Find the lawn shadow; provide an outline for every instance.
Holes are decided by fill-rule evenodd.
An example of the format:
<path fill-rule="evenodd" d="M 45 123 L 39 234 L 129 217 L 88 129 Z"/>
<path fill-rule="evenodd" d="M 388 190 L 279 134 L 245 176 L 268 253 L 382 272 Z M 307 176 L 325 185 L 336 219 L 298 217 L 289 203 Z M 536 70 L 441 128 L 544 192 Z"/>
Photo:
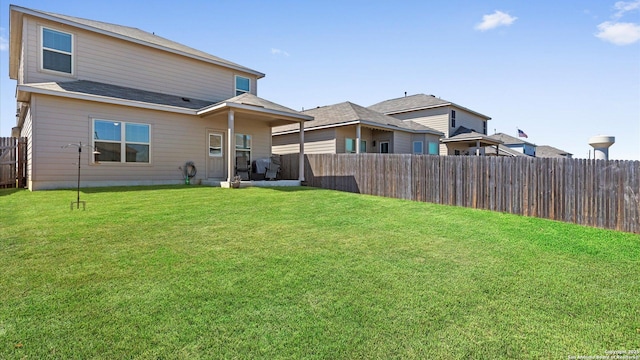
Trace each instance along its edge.
<path fill-rule="evenodd" d="M 6 196 L 11 195 L 17 192 L 22 191 L 26 191 L 26 189 L 16 188 L 8 188 L 4 189 L 0 189 L 0 196 Z"/>
<path fill-rule="evenodd" d="M 142 185 L 138 186 L 125 186 L 103 187 L 89 187 L 80 189 L 81 192 L 87 194 L 109 193 L 134 192 L 148 191 L 163 190 L 175 190 L 189 188 L 203 188 L 208 186 L 196 185 Z"/>

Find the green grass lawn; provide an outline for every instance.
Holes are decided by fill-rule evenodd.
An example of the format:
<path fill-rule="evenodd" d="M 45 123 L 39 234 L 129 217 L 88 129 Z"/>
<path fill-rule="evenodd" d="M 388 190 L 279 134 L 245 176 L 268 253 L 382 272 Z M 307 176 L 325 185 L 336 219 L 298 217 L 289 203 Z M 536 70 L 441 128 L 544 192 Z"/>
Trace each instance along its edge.
<path fill-rule="evenodd" d="M 128 188 L 86 189 L 80 196 L 87 201 L 86 211 L 68 209 L 76 191 L 0 191 L 0 358 L 120 359 L 279 358 L 356 359 L 363 358 L 478 358 L 564 358 L 640 348 L 640 236 L 506 214 L 308 188 L 274 189 L 227 189 L 177 186 Z"/>

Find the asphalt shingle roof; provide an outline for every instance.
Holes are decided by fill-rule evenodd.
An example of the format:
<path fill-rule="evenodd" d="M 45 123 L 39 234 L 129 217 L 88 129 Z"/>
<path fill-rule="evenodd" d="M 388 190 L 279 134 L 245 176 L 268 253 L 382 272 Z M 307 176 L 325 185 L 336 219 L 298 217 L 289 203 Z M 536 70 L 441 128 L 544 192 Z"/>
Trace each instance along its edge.
<path fill-rule="evenodd" d="M 77 93 L 79 94 L 92 95 L 154 104 L 163 105 L 196 110 L 212 105 L 214 102 L 154 92 L 91 81 L 80 80 L 78 81 L 28 84 L 29 87 L 59 92 Z"/>
<path fill-rule="evenodd" d="M 551 146 L 545 145 L 541 145 L 536 147 L 536 157 L 547 158 L 565 158 L 574 155 L 565 151 Z"/>
<path fill-rule="evenodd" d="M 517 145 L 526 144 L 534 146 L 534 144 L 530 142 L 522 140 L 522 139 L 515 137 L 502 133 L 495 133 L 497 134 L 490 135 L 490 137 L 501 141 L 506 145 Z"/>
<path fill-rule="evenodd" d="M 301 112 L 306 115 L 313 116 L 314 120 L 305 123 L 305 129 L 312 129 L 317 127 L 344 124 L 354 122 L 360 122 L 367 123 L 371 125 L 379 125 L 386 128 L 395 128 L 410 132 L 423 132 L 443 135 L 441 132 L 426 126 L 410 121 L 403 121 L 392 117 L 350 102 L 345 102 L 316 108 Z M 288 125 L 274 128 L 273 133 L 290 131 L 300 129 L 296 126 Z"/>
<path fill-rule="evenodd" d="M 408 111 L 426 108 L 451 104 L 451 102 L 438 98 L 432 95 L 421 94 L 417 94 L 399 98 L 386 100 L 370 106 L 367 108 L 385 114 Z"/>

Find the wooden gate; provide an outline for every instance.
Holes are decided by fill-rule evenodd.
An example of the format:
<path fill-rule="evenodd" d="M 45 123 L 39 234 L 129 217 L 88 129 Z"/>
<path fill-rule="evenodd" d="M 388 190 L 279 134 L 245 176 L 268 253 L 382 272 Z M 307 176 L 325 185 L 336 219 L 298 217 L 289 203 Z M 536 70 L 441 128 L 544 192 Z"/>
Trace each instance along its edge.
<path fill-rule="evenodd" d="M 4 137 L 0 139 L 0 188 L 12 188 L 16 187 L 21 188 L 25 187 L 26 183 L 26 138 L 20 138 Z"/>

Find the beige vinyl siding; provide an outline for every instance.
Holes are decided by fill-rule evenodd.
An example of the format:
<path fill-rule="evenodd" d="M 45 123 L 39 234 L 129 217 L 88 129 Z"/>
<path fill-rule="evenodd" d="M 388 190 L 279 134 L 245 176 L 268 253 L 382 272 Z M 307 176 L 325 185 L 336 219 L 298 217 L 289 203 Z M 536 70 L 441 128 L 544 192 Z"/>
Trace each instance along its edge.
<path fill-rule="evenodd" d="M 25 115 L 25 119 L 21 131 L 21 136 L 27 138 L 27 150 L 26 148 L 27 156 L 27 162 L 26 166 L 27 178 L 27 184 L 31 181 L 33 168 L 33 163 L 32 163 L 34 151 L 33 149 L 32 124 L 32 110 L 29 106 Z"/>
<path fill-rule="evenodd" d="M 120 184 L 128 185 L 178 183 L 182 181 L 178 168 L 188 161 L 193 161 L 198 171 L 195 181 L 206 178 L 207 142 L 207 129 L 217 129 L 226 134 L 227 114 L 223 113 L 203 118 L 178 114 L 77 100 L 72 100 L 34 94 L 32 98 L 32 110 L 37 117 L 33 124 L 33 164 L 37 171 L 32 174 L 32 190 L 75 186 L 77 171 L 77 151 L 73 148 L 62 149 L 61 147 L 70 143 L 91 143 L 92 118 L 146 124 L 150 124 L 150 163 L 104 163 L 95 164 L 90 161 L 88 151 L 82 155 L 82 183 L 87 186 L 98 186 Z M 270 156 L 270 128 L 265 122 L 253 121 L 247 115 L 235 113 L 236 133 L 252 134 L 252 158 L 266 157 Z"/>
<path fill-rule="evenodd" d="M 25 36 L 27 53 L 25 57 L 26 65 L 25 83 L 32 83 L 58 81 L 88 80 L 151 91 L 213 101 L 219 101 L 235 96 L 235 82 L 234 75 L 240 75 L 251 79 L 251 93 L 256 94 L 257 85 L 256 76 L 240 72 L 175 54 L 80 29 L 67 26 L 60 26 L 48 21 L 25 16 L 26 31 Z M 40 46 L 41 26 L 49 27 L 56 30 L 74 34 L 74 77 L 66 76 L 40 70 Z"/>
<path fill-rule="evenodd" d="M 407 132 L 401 131 L 394 131 L 393 140 L 393 148 L 392 153 L 397 154 L 412 154 L 412 134 Z"/>
<path fill-rule="evenodd" d="M 478 116 L 458 108 L 453 108 L 456 112 L 456 127 L 463 126 L 467 128 L 471 129 L 479 133 L 483 133 L 483 125 L 484 121 L 483 118 L 479 117 Z"/>
<path fill-rule="evenodd" d="M 346 153 L 346 138 L 356 139 L 356 125 L 349 125 L 335 128 L 336 134 L 336 153 Z M 367 152 L 373 152 L 372 144 L 373 138 L 373 133 L 372 129 L 361 125 L 361 140 L 366 140 Z"/>
<path fill-rule="evenodd" d="M 444 133 L 446 138 L 449 133 L 449 121 L 450 107 L 442 107 L 440 108 L 430 109 L 390 115 L 401 120 L 411 120 L 422 125 L 427 126 Z"/>
<path fill-rule="evenodd" d="M 304 137 L 305 142 L 304 149 L 305 154 L 319 154 L 326 153 L 335 154 L 336 152 L 335 128 L 328 128 L 316 130 L 306 131 L 305 130 Z M 299 153 L 299 133 L 290 133 L 292 134 L 277 135 L 273 136 L 272 143 L 273 143 L 272 150 L 274 154 L 280 154 Z"/>

